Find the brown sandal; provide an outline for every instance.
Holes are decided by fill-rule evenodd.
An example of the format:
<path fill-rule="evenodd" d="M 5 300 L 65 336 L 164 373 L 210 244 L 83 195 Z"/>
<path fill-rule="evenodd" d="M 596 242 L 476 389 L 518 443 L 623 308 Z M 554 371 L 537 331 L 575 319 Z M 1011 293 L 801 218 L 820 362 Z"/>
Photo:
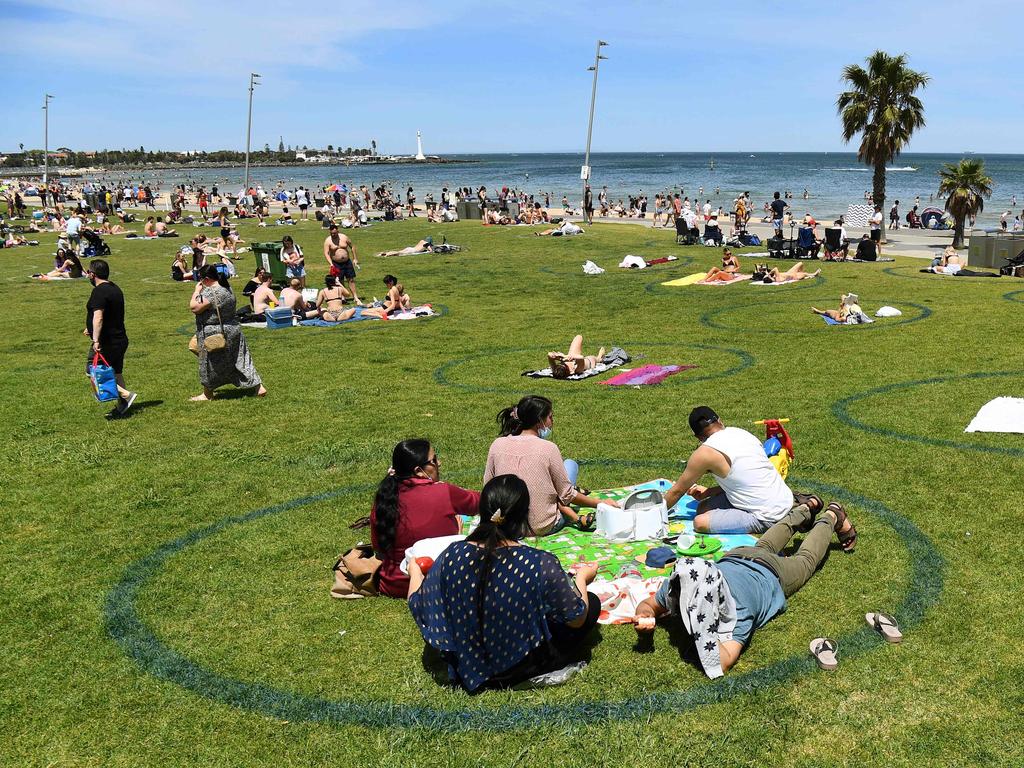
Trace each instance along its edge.
<path fill-rule="evenodd" d="M 847 553 L 853 553 L 855 549 L 857 538 L 857 531 L 851 522 L 849 529 L 841 533 L 840 532 L 846 522 L 848 522 L 848 517 L 843 506 L 836 502 L 830 502 L 825 511 L 830 511 L 834 513 L 836 517 L 836 522 L 834 527 L 841 549 Z"/>

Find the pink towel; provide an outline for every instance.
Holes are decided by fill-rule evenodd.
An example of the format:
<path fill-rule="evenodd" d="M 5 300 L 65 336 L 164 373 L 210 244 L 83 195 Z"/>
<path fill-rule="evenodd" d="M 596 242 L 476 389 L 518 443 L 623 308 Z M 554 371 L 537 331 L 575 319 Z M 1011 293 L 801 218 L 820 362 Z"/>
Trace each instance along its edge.
<path fill-rule="evenodd" d="M 682 371 L 696 368 L 696 365 L 672 365 L 664 366 L 649 364 L 629 371 L 623 372 L 604 382 L 606 384 L 613 386 L 633 386 L 658 384 L 668 377 Z"/>

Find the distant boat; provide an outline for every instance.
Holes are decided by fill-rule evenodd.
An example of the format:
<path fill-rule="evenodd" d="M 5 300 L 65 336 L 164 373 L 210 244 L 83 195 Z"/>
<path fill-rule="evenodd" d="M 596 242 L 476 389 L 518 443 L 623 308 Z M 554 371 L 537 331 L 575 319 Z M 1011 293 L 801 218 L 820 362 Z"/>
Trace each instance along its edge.
<path fill-rule="evenodd" d="M 754 158 L 757 157 L 753 154 L 750 154 L 749 156 L 750 158 Z"/>

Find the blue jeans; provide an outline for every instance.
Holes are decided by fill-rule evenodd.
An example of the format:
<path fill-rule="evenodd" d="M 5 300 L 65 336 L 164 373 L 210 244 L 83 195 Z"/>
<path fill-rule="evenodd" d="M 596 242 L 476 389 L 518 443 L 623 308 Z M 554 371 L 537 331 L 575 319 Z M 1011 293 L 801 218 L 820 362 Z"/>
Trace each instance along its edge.
<path fill-rule="evenodd" d="M 569 480 L 572 485 L 575 485 L 579 474 L 579 466 L 577 462 L 571 459 L 565 459 L 563 463 Z M 560 514 L 552 527 L 546 534 L 549 535 L 557 532 L 564 528 L 567 524 L 568 520 L 565 516 Z"/>
<path fill-rule="evenodd" d="M 763 521 L 750 512 L 734 508 L 724 492 L 720 492 L 698 508 L 699 513 L 706 513 L 709 517 L 709 533 L 743 533 L 760 534 L 767 530 L 771 524 Z"/>

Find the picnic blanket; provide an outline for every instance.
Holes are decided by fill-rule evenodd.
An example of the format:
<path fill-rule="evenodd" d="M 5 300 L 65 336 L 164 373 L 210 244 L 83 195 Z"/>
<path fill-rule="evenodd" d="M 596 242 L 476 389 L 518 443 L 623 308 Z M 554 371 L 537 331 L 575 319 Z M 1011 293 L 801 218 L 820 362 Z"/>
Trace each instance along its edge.
<path fill-rule="evenodd" d="M 661 285 L 673 287 L 686 286 L 694 284 L 706 277 L 707 273 L 705 272 L 698 272 L 684 277 L 661 283 Z"/>
<path fill-rule="evenodd" d="M 607 363 L 601 362 L 595 367 L 578 374 L 574 374 L 559 380 L 578 381 L 595 376 L 622 365 L 624 363 L 617 361 Z M 521 375 L 533 378 L 554 378 L 550 367 L 541 369 L 524 371 Z"/>
<path fill-rule="evenodd" d="M 964 432 L 987 432 L 1024 434 L 1024 399 L 1003 396 L 995 398 L 984 405 L 966 428 Z"/>
<path fill-rule="evenodd" d="M 695 283 L 696 285 L 711 286 L 715 286 L 730 285 L 751 280 L 752 276 L 751 274 L 736 274 L 733 278 L 727 281 L 719 280 L 714 280 L 706 281 L 702 280 Z"/>
<path fill-rule="evenodd" d="M 669 365 L 665 366 L 650 364 L 638 368 L 622 372 L 602 383 L 612 386 L 637 386 L 658 384 L 668 377 L 682 371 L 696 368 L 696 365 Z"/>

